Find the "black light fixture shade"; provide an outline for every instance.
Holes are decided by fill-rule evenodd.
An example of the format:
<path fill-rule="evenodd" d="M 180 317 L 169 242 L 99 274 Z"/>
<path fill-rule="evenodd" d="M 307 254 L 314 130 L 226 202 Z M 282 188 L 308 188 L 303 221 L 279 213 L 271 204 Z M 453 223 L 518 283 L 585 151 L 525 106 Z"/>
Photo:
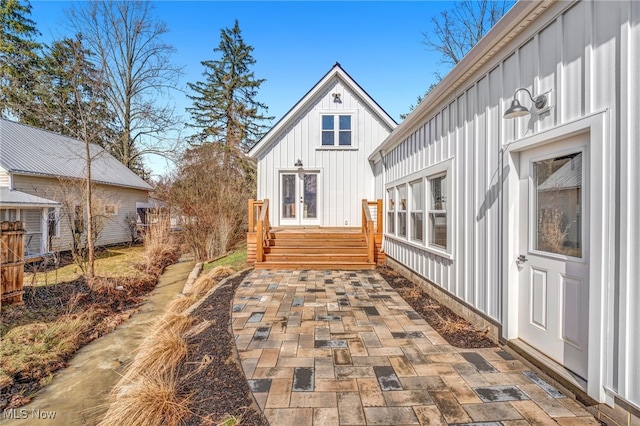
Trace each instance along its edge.
<path fill-rule="evenodd" d="M 517 99 L 514 99 L 511 104 L 510 108 L 505 111 L 504 118 L 515 118 L 527 115 L 529 114 L 529 110 L 525 107 L 521 105 Z"/>
<path fill-rule="evenodd" d="M 529 110 L 525 107 L 520 104 L 516 97 L 517 93 L 520 91 L 524 91 L 528 94 L 536 109 L 537 110 L 543 109 L 547 104 L 547 99 L 546 95 L 540 95 L 534 98 L 529 90 L 522 88 L 518 88 L 514 93 L 514 98 L 510 107 L 505 112 L 503 116 L 505 118 L 515 118 L 524 116 L 529 114 Z"/>
<path fill-rule="evenodd" d="M 299 168 L 303 167 L 303 163 L 302 163 L 301 159 L 298 159 L 294 165 L 295 167 L 299 167 Z"/>

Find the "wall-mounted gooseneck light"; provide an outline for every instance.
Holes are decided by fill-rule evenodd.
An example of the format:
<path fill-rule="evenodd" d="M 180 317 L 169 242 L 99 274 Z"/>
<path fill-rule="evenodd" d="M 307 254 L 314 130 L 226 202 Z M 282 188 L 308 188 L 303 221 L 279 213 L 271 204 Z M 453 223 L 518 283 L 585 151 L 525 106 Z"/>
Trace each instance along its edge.
<path fill-rule="evenodd" d="M 518 88 L 514 93 L 513 97 L 514 97 L 510 107 L 505 112 L 503 118 L 515 118 L 524 116 L 529 114 L 529 110 L 525 107 L 520 104 L 516 97 L 517 93 L 520 91 L 525 91 L 535 106 L 536 110 L 540 110 L 547 106 L 547 97 L 543 94 L 538 96 L 534 98 L 530 91 L 525 88 Z"/>

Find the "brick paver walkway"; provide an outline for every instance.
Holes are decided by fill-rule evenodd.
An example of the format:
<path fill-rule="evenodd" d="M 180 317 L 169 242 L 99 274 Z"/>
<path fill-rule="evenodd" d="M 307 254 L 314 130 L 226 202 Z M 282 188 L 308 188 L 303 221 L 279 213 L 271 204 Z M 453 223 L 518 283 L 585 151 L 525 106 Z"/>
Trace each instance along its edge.
<path fill-rule="evenodd" d="M 381 425 L 474 424 L 494 425 L 599 424 L 580 404 L 564 395 L 510 354 L 499 348 L 470 350 L 454 348 L 437 333 L 374 271 L 256 271 L 247 276 L 236 292 L 233 309 L 233 332 L 244 372 L 258 403 L 272 426 L 337 425 Z"/>

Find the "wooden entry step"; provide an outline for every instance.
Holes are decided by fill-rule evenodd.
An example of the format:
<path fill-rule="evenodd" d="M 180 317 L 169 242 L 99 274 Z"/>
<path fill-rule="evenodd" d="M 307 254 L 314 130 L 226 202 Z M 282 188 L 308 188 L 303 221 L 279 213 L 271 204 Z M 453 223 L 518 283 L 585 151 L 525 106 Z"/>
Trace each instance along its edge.
<path fill-rule="evenodd" d="M 259 269 L 286 269 L 290 270 L 311 269 L 371 270 L 375 268 L 375 262 L 367 262 L 367 248 L 365 236 L 358 230 L 342 230 L 315 228 L 317 229 L 275 229 L 270 232 L 267 245 L 264 249 L 264 261 L 255 263 L 254 268 Z"/>

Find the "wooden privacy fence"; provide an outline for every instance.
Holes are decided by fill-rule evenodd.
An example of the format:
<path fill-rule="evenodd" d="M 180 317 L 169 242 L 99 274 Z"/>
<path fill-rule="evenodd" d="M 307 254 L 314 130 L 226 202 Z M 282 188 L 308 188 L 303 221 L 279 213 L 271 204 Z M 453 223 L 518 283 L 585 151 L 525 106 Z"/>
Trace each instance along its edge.
<path fill-rule="evenodd" d="M 23 222 L 5 222 L 0 222 L 0 272 L 1 290 L 0 294 L 2 303 L 21 303 L 23 293 L 24 255 L 25 227 Z"/>

